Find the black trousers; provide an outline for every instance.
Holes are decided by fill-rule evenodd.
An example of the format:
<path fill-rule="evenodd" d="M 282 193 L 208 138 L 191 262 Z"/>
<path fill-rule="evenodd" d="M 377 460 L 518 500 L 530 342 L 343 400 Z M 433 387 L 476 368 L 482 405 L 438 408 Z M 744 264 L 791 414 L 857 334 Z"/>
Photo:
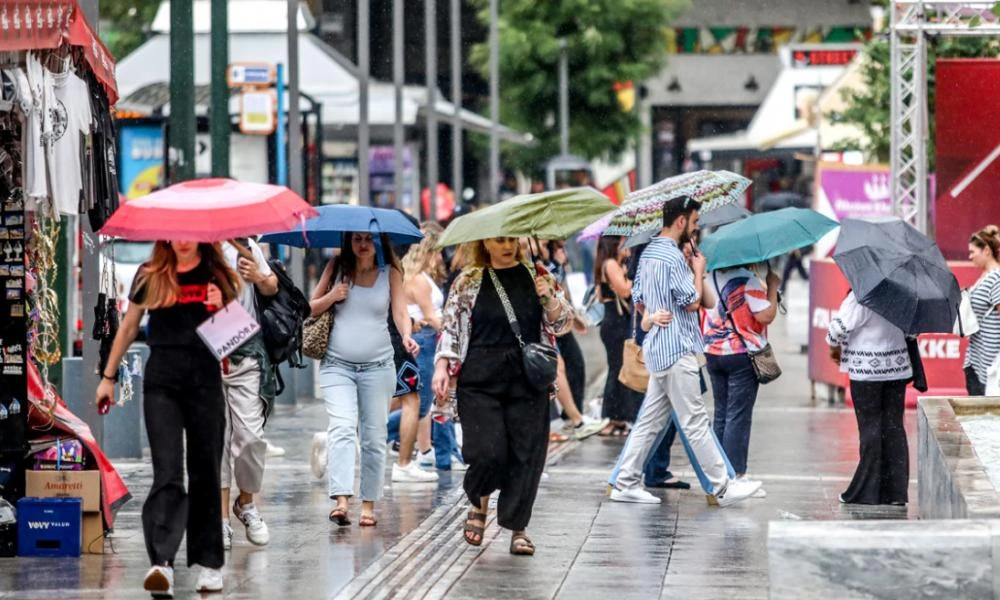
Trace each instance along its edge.
<path fill-rule="evenodd" d="M 581 347 L 573 334 L 569 333 L 557 338 L 557 346 L 566 366 L 566 374 L 574 403 L 579 411 L 584 412 L 584 402 L 586 382 L 585 362 Z M 567 417 L 564 412 L 563 418 Z"/>
<path fill-rule="evenodd" d="M 860 446 L 860 460 L 855 474 L 847 490 L 842 496 L 845 503 L 868 504 L 906 504 L 909 475 L 909 456 L 906 435 L 903 424 L 907 380 L 881 382 L 851 381 L 850 385 L 859 430 Z"/>
<path fill-rule="evenodd" d="M 198 352 L 153 349 L 146 368 L 144 383 L 144 413 L 153 466 L 153 483 L 142 510 L 142 520 L 147 551 L 152 565 L 172 565 L 186 530 L 188 565 L 198 564 L 210 568 L 221 568 L 224 564 L 221 505 L 220 474 L 225 424 L 225 407 L 219 363 L 210 355 Z M 186 461 L 189 491 L 183 486 Z"/>
<path fill-rule="evenodd" d="M 629 311 L 619 314 L 613 302 L 605 302 L 605 317 L 600 327 L 600 336 L 606 351 L 608 373 L 603 395 L 602 417 L 615 421 L 634 422 L 637 417 L 644 395 L 628 388 L 618 380 L 623 364 L 624 342 L 632 336 L 631 318 Z"/>
<path fill-rule="evenodd" d="M 980 380 L 973 367 L 969 366 L 964 368 L 967 391 L 969 396 L 981 396 L 985 395 L 985 383 Z"/>
<path fill-rule="evenodd" d="M 519 362 L 519 352 L 515 347 L 484 350 L 471 348 L 463 365 L 457 384 L 458 410 L 463 429 L 463 457 L 468 465 L 464 480 L 464 489 L 470 502 L 479 507 L 482 498 L 500 489 L 497 510 L 497 521 L 500 526 L 512 530 L 523 530 L 528 526 L 546 458 L 549 429 L 548 393 L 535 391 L 528 385 Z"/>

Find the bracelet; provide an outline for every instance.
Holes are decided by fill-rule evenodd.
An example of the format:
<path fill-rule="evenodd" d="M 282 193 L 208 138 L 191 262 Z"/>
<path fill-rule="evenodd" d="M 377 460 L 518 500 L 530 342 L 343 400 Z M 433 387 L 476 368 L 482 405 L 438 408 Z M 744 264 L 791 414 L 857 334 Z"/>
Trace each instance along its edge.
<path fill-rule="evenodd" d="M 117 372 L 116 373 L 114 377 L 112 377 L 105 375 L 102 371 L 101 375 L 101 379 L 104 380 L 108 380 L 118 384 L 119 381 L 119 376 Z"/>

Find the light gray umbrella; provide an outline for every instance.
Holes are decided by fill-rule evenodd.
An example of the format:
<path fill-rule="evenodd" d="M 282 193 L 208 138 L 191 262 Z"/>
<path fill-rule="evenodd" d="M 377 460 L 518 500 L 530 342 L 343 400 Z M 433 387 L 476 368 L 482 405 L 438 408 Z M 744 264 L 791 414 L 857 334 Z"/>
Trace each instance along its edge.
<path fill-rule="evenodd" d="M 717 227 L 741 220 L 753 214 L 744 208 L 735 204 L 726 204 L 719 207 L 703 213 L 700 217 L 699 222 L 702 227 Z M 642 245 L 647 243 L 661 231 L 657 229 L 643 232 L 627 238 L 623 245 L 623 248 L 631 248 Z"/>

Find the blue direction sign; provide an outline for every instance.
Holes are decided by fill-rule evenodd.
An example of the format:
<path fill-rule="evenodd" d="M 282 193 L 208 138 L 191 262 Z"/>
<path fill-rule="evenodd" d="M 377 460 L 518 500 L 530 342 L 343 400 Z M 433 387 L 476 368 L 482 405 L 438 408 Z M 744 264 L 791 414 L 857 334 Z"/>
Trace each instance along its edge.
<path fill-rule="evenodd" d="M 273 65 L 262 63 L 234 63 L 228 66 L 227 75 L 229 87 L 256 86 L 269 86 L 275 83 L 275 70 Z"/>

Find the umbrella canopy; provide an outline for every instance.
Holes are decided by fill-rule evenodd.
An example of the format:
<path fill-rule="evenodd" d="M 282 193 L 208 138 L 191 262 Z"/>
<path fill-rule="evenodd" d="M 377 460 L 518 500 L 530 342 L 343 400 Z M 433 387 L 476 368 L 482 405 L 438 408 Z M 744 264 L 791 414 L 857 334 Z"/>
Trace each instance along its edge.
<path fill-rule="evenodd" d="M 767 212 L 789 207 L 808 208 L 810 204 L 810 200 L 800 194 L 786 191 L 770 193 L 758 197 L 754 203 L 754 207 L 757 212 Z"/>
<path fill-rule="evenodd" d="M 707 259 L 707 269 L 710 270 L 760 262 L 815 243 L 827 233 L 838 226 L 837 222 L 809 209 L 787 208 L 772 212 L 756 214 L 744 219 L 721 227 L 702 241 L 701 248 Z"/>
<path fill-rule="evenodd" d="M 497 237 L 528 237 L 547 240 L 562 240 L 568 238 L 599 218 L 613 211 L 615 207 L 605 195 L 590 187 L 580 187 L 535 194 L 520 195 L 455 219 L 442 234 L 438 246 L 442 247 Z"/>
<path fill-rule="evenodd" d="M 733 204 L 742 199 L 745 191 L 751 183 L 749 179 L 728 171 L 703 171 L 680 174 L 666 179 L 658 183 L 631 193 L 626 198 L 624 203 L 616 210 L 604 235 L 615 236 L 631 236 L 642 232 L 662 229 L 662 209 L 665 202 L 673 198 L 686 195 L 701 203 L 701 213 L 706 214 L 729 204 Z"/>
<path fill-rule="evenodd" d="M 732 223 L 751 216 L 751 212 L 738 204 L 730 203 L 707 212 L 702 211 L 699 218 L 699 225 L 702 227 L 718 227 Z"/>
<path fill-rule="evenodd" d="M 294 227 L 261 236 L 259 242 L 288 245 L 298 247 L 336 248 L 341 247 L 344 232 L 370 232 L 374 234 L 387 234 L 394 244 L 411 244 L 419 242 L 424 237 L 418 226 L 402 213 L 397 210 L 346 205 L 330 205 L 319 207 L 319 216 L 306 222 L 304 228 Z"/>
<path fill-rule="evenodd" d="M 895 217 L 872 219 L 846 219 L 842 224 L 834 259 L 849 282 L 860 304 L 869 308 L 910 335 L 925 333 L 951 333 L 957 317 L 961 294 L 959 285 L 936 244 L 904 221 Z"/>
<path fill-rule="evenodd" d="M 600 238 L 607 227 L 609 226 L 613 213 L 609 213 L 586 227 L 580 233 L 577 239 L 578 242 L 591 241 Z"/>
<path fill-rule="evenodd" d="M 306 219 L 318 215 L 317 211 L 294 192 L 283 186 L 243 182 L 219 178 L 186 181 L 121 204 L 102 228 L 99 234 L 137 241 L 180 240 L 213 243 L 237 237 L 254 236 L 263 232 L 294 227 Z"/>

